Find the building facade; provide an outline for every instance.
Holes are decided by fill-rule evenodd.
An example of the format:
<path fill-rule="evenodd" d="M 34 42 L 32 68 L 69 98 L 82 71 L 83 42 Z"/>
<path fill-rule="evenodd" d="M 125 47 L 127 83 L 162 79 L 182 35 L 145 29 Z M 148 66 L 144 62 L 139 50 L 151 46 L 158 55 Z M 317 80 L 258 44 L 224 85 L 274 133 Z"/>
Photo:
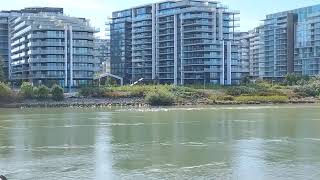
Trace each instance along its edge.
<path fill-rule="evenodd" d="M 41 13 L 52 14 L 57 14 L 55 15 L 63 14 L 63 8 L 58 8 L 44 7 L 40 8 L 39 7 L 35 8 L 27 8 L 20 10 L 1 11 L 0 14 L 0 58 L 1 56 L 4 62 L 4 71 L 6 79 L 9 80 L 9 69 L 10 49 L 9 28 L 9 22 L 11 18 L 18 17 L 22 15 L 23 14 L 37 14 Z"/>
<path fill-rule="evenodd" d="M 286 75 L 292 73 L 303 75 L 309 75 L 311 76 L 319 74 L 319 47 L 318 40 L 320 31 L 318 21 L 319 23 L 320 4 L 314 6 L 306 7 L 288 11 L 267 15 L 264 21 L 264 67 L 262 68 L 263 74 L 262 78 L 277 80 L 281 79 Z"/>
<path fill-rule="evenodd" d="M 11 18 L 9 23 L 10 45 L 10 79 L 13 83 L 18 85 L 24 81 L 28 81 L 36 85 L 44 84 L 49 86 L 56 84 L 66 88 L 70 88 L 88 85 L 92 84 L 94 74 L 99 68 L 94 57 L 94 51 L 93 34 L 95 31 L 89 24 L 88 20 L 81 18 L 77 18 L 55 14 L 42 13 L 38 14 L 23 14 L 17 17 Z"/>
<path fill-rule="evenodd" d="M 8 79 L 9 77 L 9 49 L 8 26 L 8 18 L 5 16 L 0 16 L 0 57 L 3 62 L 4 67 L 3 71 L 4 71 L 5 78 Z"/>
<path fill-rule="evenodd" d="M 178 1 L 168 1 L 140 6 L 113 13 L 110 27 L 111 43 L 111 73 L 124 77 L 126 83 L 133 82 L 139 79 L 143 78 L 145 82 L 156 81 L 175 85 L 211 83 L 218 84 L 238 84 L 244 72 L 243 65 L 239 57 L 237 44 L 234 35 L 238 20 L 237 16 L 238 12 L 229 10 L 219 3 L 213 1 L 203 0 L 182 0 Z"/>
<path fill-rule="evenodd" d="M 264 66 L 264 50 L 263 52 L 264 46 L 264 35 L 263 26 L 258 26 L 260 27 L 255 28 L 248 33 L 249 35 L 249 63 L 250 71 L 249 69 L 250 75 L 251 78 L 252 76 L 255 80 L 256 79 L 263 76 L 263 72 L 262 69 Z"/>
<path fill-rule="evenodd" d="M 247 73 L 242 74 L 245 76 L 249 76 L 251 74 L 250 69 L 250 37 L 248 32 L 239 32 L 235 33 L 235 39 L 238 46 L 238 51 L 239 59 L 241 60 L 242 64 L 241 69 L 242 69 Z"/>
<path fill-rule="evenodd" d="M 307 16 L 305 20 L 298 23 L 296 27 L 296 39 L 294 59 L 294 72 L 301 75 L 312 76 L 320 75 L 320 5 L 318 6 L 314 6 L 311 14 Z"/>
<path fill-rule="evenodd" d="M 110 39 L 103 39 L 95 38 L 94 41 L 94 45 L 95 57 L 99 63 L 99 71 L 103 73 L 106 72 L 110 73 Z"/>
<path fill-rule="evenodd" d="M 248 69 L 248 74 L 251 78 L 256 79 L 262 76 L 263 76 L 263 71 L 261 70 L 264 65 L 264 45 L 263 26 L 260 26 L 256 28 L 247 32 L 244 32 L 238 33 L 237 32 L 236 39 L 238 39 L 239 47 L 239 56 L 244 65 L 243 69 Z"/>

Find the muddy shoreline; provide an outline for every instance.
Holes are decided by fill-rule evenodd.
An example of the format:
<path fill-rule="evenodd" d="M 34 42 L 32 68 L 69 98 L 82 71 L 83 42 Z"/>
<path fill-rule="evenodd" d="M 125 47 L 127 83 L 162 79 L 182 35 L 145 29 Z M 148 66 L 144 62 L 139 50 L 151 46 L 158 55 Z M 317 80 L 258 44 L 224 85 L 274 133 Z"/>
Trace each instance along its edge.
<path fill-rule="evenodd" d="M 134 97 L 127 98 L 67 98 L 62 101 L 58 101 L 48 100 L 44 101 L 34 100 L 25 100 L 21 102 L 8 103 L 4 104 L 0 104 L 0 108 L 35 108 L 39 107 L 48 108 L 71 107 L 77 107 L 81 108 L 90 107 L 97 107 L 120 106 L 143 107 L 148 107 L 149 105 L 145 103 L 144 98 Z M 320 100 L 313 98 L 305 98 L 301 99 L 292 99 L 285 103 L 272 103 L 250 102 L 244 103 L 233 101 L 218 101 L 214 103 L 199 99 L 200 100 L 194 100 L 190 101 L 182 102 L 178 104 L 174 104 L 174 106 L 188 106 L 211 105 L 253 105 L 255 104 L 260 105 L 267 104 L 265 105 L 276 104 L 320 104 Z"/>

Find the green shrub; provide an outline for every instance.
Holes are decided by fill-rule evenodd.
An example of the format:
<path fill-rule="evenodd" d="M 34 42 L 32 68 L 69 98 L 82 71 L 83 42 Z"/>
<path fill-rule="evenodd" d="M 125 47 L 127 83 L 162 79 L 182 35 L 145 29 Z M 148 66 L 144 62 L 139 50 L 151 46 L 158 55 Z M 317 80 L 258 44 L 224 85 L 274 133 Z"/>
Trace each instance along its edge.
<path fill-rule="evenodd" d="M 285 77 L 285 82 L 286 84 L 291 86 L 293 85 L 304 84 L 304 83 L 309 81 L 310 79 L 310 77 L 308 76 L 303 76 L 292 73 L 291 74 L 287 74 Z"/>
<path fill-rule="evenodd" d="M 34 97 L 37 97 L 38 93 L 38 87 L 33 87 L 33 91 Z"/>
<path fill-rule="evenodd" d="M 234 101 L 234 97 L 229 95 L 225 95 L 223 96 L 218 96 L 215 98 L 219 101 Z"/>
<path fill-rule="evenodd" d="M 103 97 L 116 98 L 120 98 L 131 97 L 131 96 L 130 92 L 113 91 L 112 91 L 105 91 L 103 95 Z"/>
<path fill-rule="evenodd" d="M 148 92 L 149 92 L 161 89 L 169 91 L 171 86 L 165 85 L 161 85 L 157 86 L 153 85 L 136 85 L 134 86 L 127 86 L 115 87 L 111 87 L 111 91 L 115 92 L 119 92 L 119 94 L 121 94 L 133 97 L 145 97 L 147 93 Z"/>
<path fill-rule="evenodd" d="M 173 86 L 168 90 L 173 93 L 175 97 L 177 97 L 185 99 L 195 99 L 201 97 L 206 96 L 203 90 L 190 88 L 189 87 L 177 86 Z"/>
<path fill-rule="evenodd" d="M 1 103 L 5 102 L 9 102 L 13 101 L 13 94 L 9 86 L 8 87 L 5 83 L 1 82 L 0 83 L 0 101 Z"/>
<path fill-rule="evenodd" d="M 220 101 L 234 101 L 234 97 L 229 95 L 223 95 L 219 94 L 219 95 L 216 94 L 211 96 L 210 95 L 209 100 L 215 101 L 213 102 Z"/>
<path fill-rule="evenodd" d="M 255 88 L 243 86 L 239 86 L 235 87 L 231 87 L 227 89 L 225 93 L 228 95 L 233 96 L 247 95 L 251 95 L 257 93 L 257 90 Z"/>
<path fill-rule="evenodd" d="M 283 96 L 287 95 L 282 92 L 282 91 L 274 89 L 267 89 L 269 90 L 259 91 L 255 94 L 251 94 L 253 95 L 262 96 L 279 96 L 277 95 L 281 96 Z"/>
<path fill-rule="evenodd" d="M 62 101 L 64 98 L 64 89 L 61 87 L 57 85 L 54 85 L 51 90 L 51 92 L 53 100 L 58 101 Z"/>
<path fill-rule="evenodd" d="M 79 91 L 79 93 L 81 96 L 88 97 L 95 97 L 99 98 L 104 96 L 105 90 L 107 88 L 97 87 L 83 87 L 85 88 L 81 88 Z"/>
<path fill-rule="evenodd" d="M 286 96 L 238 96 L 240 97 L 235 97 L 235 99 L 237 102 L 246 103 L 258 102 L 259 103 L 287 103 L 289 100 L 290 99 Z"/>
<path fill-rule="evenodd" d="M 34 97 L 34 88 L 32 84 L 28 82 L 23 82 L 20 88 L 20 94 L 23 98 L 30 99 Z"/>
<path fill-rule="evenodd" d="M 49 96 L 49 92 L 50 92 L 49 88 L 43 85 L 42 85 L 38 88 L 37 93 L 36 95 L 38 99 L 43 100 L 47 99 Z"/>
<path fill-rule="evenodd" d="M 153 106 L 168 106 L 173 104 L 175 100 L 174 96 L 171 92 L 164 90 L 157 90 L 147 93 L 147 94 L 145 98 L 146 103 L 147 103 Z"/>
<path fill-rule="evenodd" d="M 295 92 L 299 95 L 305 97 L 312 97 L 319 96 L 320 94 L 320 81 L 316 80 L 317 81 L 312 81 L 308 84 L 300 86 L 296 86 L 294 89 L 294 93 Z"/>

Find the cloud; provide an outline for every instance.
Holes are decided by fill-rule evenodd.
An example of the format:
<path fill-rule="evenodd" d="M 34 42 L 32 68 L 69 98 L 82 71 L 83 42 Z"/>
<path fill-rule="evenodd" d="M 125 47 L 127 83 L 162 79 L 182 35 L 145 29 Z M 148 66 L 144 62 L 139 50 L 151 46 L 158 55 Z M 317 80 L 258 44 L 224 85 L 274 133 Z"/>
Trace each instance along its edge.
<path fill-rule="evenodd" d="M 71 8 L 81 10 L 93 10 L 91 9 L 98 10 L 103 10 L 104 8 L 103 1 L 97 0 L 25 0 L 24 3 L 32 6 L 35 5 L 47 6 L 58 7 Z"/>

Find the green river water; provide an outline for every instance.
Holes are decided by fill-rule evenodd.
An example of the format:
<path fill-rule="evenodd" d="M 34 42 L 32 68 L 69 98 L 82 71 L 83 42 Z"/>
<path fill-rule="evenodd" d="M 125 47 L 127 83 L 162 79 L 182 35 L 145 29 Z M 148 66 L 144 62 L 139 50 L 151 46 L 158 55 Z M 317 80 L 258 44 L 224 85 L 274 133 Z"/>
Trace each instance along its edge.
<path fill-rule="evenodd" d="M 264 180 L 283 179 L 320 179 L 320 106 L 312 105 L 271 105 L 269 106 L 225 106 L 194 108 L 163 108 L 159 109 L 97 108 L 80 109 L 70 108 L 44 109 L 0 109 L 0 174 L 6 175 L 9 180 L 67 180 L 75 179 L 120 180 L 132 179 L 136 180 L 145 179 L 206 179 Z"/>

